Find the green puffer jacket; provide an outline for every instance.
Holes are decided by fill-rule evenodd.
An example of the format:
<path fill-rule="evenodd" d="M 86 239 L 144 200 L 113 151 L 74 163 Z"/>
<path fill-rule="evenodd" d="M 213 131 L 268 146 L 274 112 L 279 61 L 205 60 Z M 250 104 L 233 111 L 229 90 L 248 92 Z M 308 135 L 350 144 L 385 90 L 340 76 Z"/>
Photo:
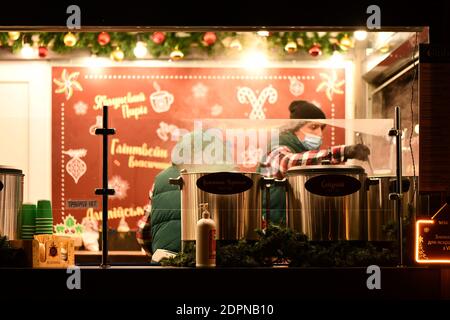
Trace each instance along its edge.
<path fill-rule="evenodd" d="M 152 199 L 151 220 L 152 246 L 152 251 L 154 252 L 158 249 L 163 249 L 178 252 L 180 251 L 181 243 L 181 192 L 178 186 L 169 184 L 169 178 L 176 178 L 180 175 L 180 171 L 175 166 L 171 166 L 160 173 L 155 177 Z"/>
<path fill-rule="evenodd" d="M 284 186 L 275 186 L 270 187 L 270 219 L 273 224 L 285 225 L 286 219 L 286 190 Z M 280 146 L 286 146 L 294 153 L 301 153 L 307 151 L 295 134 L 289 131 L 287 131 L 280 134 L 279 139 L 278 145 L 270 147 L 272 152 L 275 149 Z M 266 213 L 266 209 L 265 191 L 263 194 L 263 216 L 265 217 Z M 263 168 L 258 167 L 258 172 L 262 173 L 266 175 Z"/>

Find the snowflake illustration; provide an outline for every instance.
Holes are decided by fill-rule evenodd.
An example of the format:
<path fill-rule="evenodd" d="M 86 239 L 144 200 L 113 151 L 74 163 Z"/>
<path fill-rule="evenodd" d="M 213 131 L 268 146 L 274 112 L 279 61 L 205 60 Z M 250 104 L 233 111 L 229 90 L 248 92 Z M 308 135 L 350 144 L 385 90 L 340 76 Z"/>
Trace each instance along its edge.
<path fill-rule="evenodd" d="M 64 93 L 66 98 L 66 100 L 68 100 L 73 96 L 74 90 L 80 91 L 84 91 L 81 85 L 77 80 L 78 76 L 79 76 L 80 72 L 74 72 L 69 74 L 66 69 L 64 69 L 61 74 L 61 79 L 53 79 L 53 81 L 58 87 L 55 91 L 55 93 Z"/>
<path fill-rule="evenodd" d="M 192 87 L 192 92 L 194 97 L 197 98 L 205 98 L 207 95 L 209 89 L 208 88 L 208 87 L 201 83 L 199 83 Z"/>
<path fill-rule="evenodd" d="M 218 116 L 222 113 L 223 109 L 222 105 L 216 104 L 211 107 L 211 115 L 214 116 Z"/>
<path fill-rule="evenodd" d="M 121 200 L 127 197 L 127 191 L 129 188 L 129 184 L 127 181 L 116 175 L 116 176 L 111 177 L 113 178 L 108 181 L 108 188 L 115 189 L 115 195 L 111 198 L 116 198 Z"/>
<path fill-rule="evenodd" d="M 333 98 L 333 94 L 342 94 L 345 92 L 340 88 L 345 84 L 345 80 L 342 80 L 338 81 L 337 76 L 336 70 L 333 70 L 333 72 L 330 76 L 330 74 L 320 73 L 320 77 L 322 78 L 322 82 L 317 86 L 316 92 L 323 91 L 325 91 L 327 97 L 331 102 Z"/>
<path fill-rule="evenodd" d="M 87 112 L 88 106 L 85 102 L 81 101 L 80 101 L 75 104 L 74 104 L 73 108 L 74 108 L 76 114 L 79 115 L 85 115 Z"/>

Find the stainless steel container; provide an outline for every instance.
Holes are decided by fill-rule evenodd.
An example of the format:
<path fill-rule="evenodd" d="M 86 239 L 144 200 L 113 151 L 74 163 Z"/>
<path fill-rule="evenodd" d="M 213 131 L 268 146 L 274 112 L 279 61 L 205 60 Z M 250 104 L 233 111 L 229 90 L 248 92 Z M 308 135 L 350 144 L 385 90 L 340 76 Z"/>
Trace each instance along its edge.
<path fill-rule="evenodd" d="M 358 166 L 334 165 L 298 166 L 289 169 L 286 176 L 288 200 L 287 209 L 287 226 L 308 236 L 309 240 L 316 241 L 359 240 L 367 240 L 367 231 L 365 214 L 366 196 L 366 183 L 367 177 L 363 168 Z"/>
<path fill-rule="evenodd" d="M 192 173 L 182 172 L 179 178 L 174 179 L 170 179 L 169 183 L 179 185 L 181 190 L 181 238 L 182 242 L 195 240 L 197 223 L 200 218 L 200 210 L 199 208 L 201 203 L 208 203 L 210 212 L 216 224 L 216 240 L 239 240 L 243 239 L 252 240 L 256 240 L 258 236 L 255 230 L 262 228 L 262 216 L 261 211 L 262 197 L 262 193 L 264 186 L 264 177 L 257 173 L 235 173 L 247 178 L 247 180 L 251 185 L 249 189 L 245 191 L 232 194 L 218 194 L 204 191 L 198 187 L 197 182 L 202 178 L 212 173 L 210 172 Z M 223 181 L 225 184 L 229 181 Z"/>
<path fill-rule="evenodd" d="M 0 166 L 0 236 L 7 236 L 9 240 L 17 240 L 19 237 L 19 215 L 20 207 L 23 201 L 23 189 L 24 175 L 21 170 Z"/>
<path fill-rule="evenodd" d="M 396 176 L 369 176 L 367 211 L 368 235 L 368 241 L 391 241 L 395 240 L 397 236 L 394 230 L 397 230 L 398 221 L 395 210 L 395 201 L 389 200 L 389 194 L 395 192 L 395 186 Z M 428 198 L 419 195 L 418 191 L 414 197 L 414 191 L 413 184 L 417 177 L 407 176 L 402 178 L 402 189 L 403 191 L 401 203 L 402 214 L 405 218 L 415 214 L 417 210 L 421 210 L 421 214 L 427 215 L 429 208 Z"/>

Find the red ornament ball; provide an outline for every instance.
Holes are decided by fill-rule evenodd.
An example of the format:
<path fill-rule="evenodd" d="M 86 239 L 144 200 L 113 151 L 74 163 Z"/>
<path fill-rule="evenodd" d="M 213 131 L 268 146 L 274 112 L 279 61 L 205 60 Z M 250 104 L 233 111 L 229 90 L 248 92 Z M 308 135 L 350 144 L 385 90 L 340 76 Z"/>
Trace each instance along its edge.
<path fill-rule="evenodd" d="M 98 43 L 102 46 L 103 46 L 107 45 L 110 41 L 111 40 L 110 35 L 106 32 L 101 32 L 98 36 Z"/>
<path fill-rule="evenodd" d="M 212 45 L 216 42 L 217 38 L 216 34 L 213 32 L 206 32 L 203 37 L 203 39 L 204 43 L 208 46 Z"/>
<path fill-rule="evenodd" d="M 321 55 L 322 53 L 321 46 L 319 44 L 315 44 L 308 50 L 310 51 L 308 51 L 311 56 L 316 57 Z"/>
<path fill-rule="evenodd" d="M 40 46 L 38 49 L 38 54 L 40 58 L 46 58 L 48 54 L 48 48 L 44 46 Z"/>
<path fill-rule="evenodd" d="M 156 44 L 162 44 L 165 40 L 165 34 L 162 32 L 154 32 L 151 37 L 152 41 Z"/>

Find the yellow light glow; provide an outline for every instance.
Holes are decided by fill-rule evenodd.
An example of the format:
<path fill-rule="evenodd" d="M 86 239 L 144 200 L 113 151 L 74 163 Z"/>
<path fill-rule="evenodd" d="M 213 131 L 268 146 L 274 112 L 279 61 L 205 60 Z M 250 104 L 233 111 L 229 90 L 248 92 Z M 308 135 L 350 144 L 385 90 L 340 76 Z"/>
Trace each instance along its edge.
<path fill-rule="evenodd" d="M 30 59 L 28 58 L 33 58 L 34 55 L 35 57 L 35 50 L 29 45 L 31 44 L 25 43 L 22 48 L 21 51 L 21 55 L 25 58 Z"/>
<path fill-rule="evenodd" d="M 434 224 L 434 220 L 418 220 L 416 221 L 415 250 L 415 259 L 417 263 L 424 263 L 422 264 L 431 263 L 440 263 L 438 264 L 446 263 L 450 263 L 450 259 L 420 259 L 419 256 L 420 238 L 419 240 L 420 232 L 420 226 L 424 224 L 428 224 L 430 225 Z"/>
<path fill-rule="evenodd" d="M 242 50 L 242 45 L 238 39 L 233 39 L 230 44 L 229 47 L 235 50 L 240 51 Z"/>
<path fill-rule="evenodd" d="M 148 51 L 146 46 L 144 42 L 140 41 L 138 41 L 133 51 L 134 55 L 138 58 L 142 58 L 146 56 Z"/>
<path fill-rule="evenodd" d="M 354 32 L 354 38 L 359 41 L 363 41 L 367 38 L 367 34 L 368 35 L 366 31 L 362 30 L 359 30 Z"/>
<path fill-rule="evenodd" d="M 336 51 L 335 50 L 329 60 L 330 62 L 334 64 L 343 62 L 344 58 L 342 54 L 340 52 Z"/>
<path fill-rule="evenodd" d="M 262 31 L 258 31 L 257 34 L 262 37 L 268 37 L 269 35 L 269 31 L 265 31 L 261 30 Z"/>
<path fill-rule="evenodd" d="M 110 60 L 109 60 L 106 58 L 97 57 L 94 53 L 91 57 L 85 59 L 85 65 L 89 68 L 94 71 L 98 69 L 102 69 L 102 68 L 110 65 Z"/>
<path fill-rule="evenodd" d="M 396 32 L 377 32 L 376 35 L 377 35 L 377 39 L 376 40 L 377 44 L 382 44 L 388 41 L 395 33 Z"/>
<path fill-rule="evenodd" d="M 265 54 L 261 52 L 257 51 L 253 51 L 246 54 L 242 60 L 243 67 L 249 69 L 259 69 L 267 67 L 268 63 L 268 60 Z"/>
<path fill-rule="evenodd" d="M 119 62 L 123 60 L 124 58 L 124 53 L 119 47 L 115 47 L 117 48 L 111 53 L 110 58 L 115 61 Z"/>
<path fill-rule="evenodd" d="M 394 32 L 377 32 L 376 34 L 376 38 L 374 41 L 374 48 L 378 49 L 381 53 L 385 53 L 389 52 L 391 45 L 390 43 L 392 39 L 391 39 L 394 34 Z"/>

